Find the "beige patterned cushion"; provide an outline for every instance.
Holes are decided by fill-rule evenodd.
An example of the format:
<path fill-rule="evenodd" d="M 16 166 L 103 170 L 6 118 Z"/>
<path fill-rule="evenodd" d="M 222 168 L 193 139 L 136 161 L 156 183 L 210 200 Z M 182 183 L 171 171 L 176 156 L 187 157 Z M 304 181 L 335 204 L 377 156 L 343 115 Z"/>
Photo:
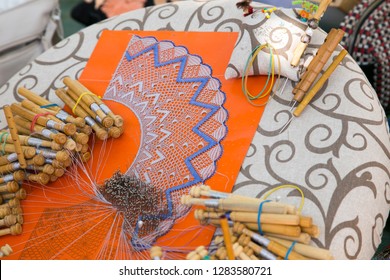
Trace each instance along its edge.
<path fill-rule="evenodd" d="M 279 70 L 277 60 L 275 57 L 275 73 L 279 73 L 283 76 L 295 81 L 299 80 L 299 67 L 294 67 L 290 65 L 294 50 L 300 41 L 301 36 L 305 33 L 306 25 L 298 19 L 292 9 L 278 9 L 272 13 L 269 19 L 260 11 L 243 19 L 243 29 L 235 47 L 225 73 L 225 78 L 228 79 L 242 77 L 247 59 L 256 46 L 268 43 L 275 49 L 279 59 L 281 66 Z M 268 74 L 269 69 L 270 53 L 268 49 L 264 49 L 259 54 L 252 68 L 248 75 L 261 75 Z"/>

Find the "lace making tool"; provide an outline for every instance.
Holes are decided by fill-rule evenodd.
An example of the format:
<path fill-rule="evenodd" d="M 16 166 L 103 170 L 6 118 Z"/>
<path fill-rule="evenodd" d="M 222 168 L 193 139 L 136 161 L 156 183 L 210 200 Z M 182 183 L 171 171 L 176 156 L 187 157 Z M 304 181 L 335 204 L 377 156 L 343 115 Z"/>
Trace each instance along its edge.
<path fill-rule="evenodd" d="M 332 63 L 327 69 L 317 82 L 304 98 L 294 111 L 292 116 L 289 120 L 282 128 L 280 132 L 281 134 L 284 130 L 291 122 L 295 117 L 299 117 L 302 112 L 312 99 L 317 93 L 328 79 L 333 72 L 346 55 L 348 53 L 344 48 L 338 55 Z"/>
<path fill-rule="evenodd" d="M 327 8 L 332 1 L 333 0 L 322 0 L 320 3 L 318 8 L 314 15 L 312 16 L 309 15 L 308 23 L 308 27 L 306 28 L 305 33 L 301 38 L 300 42 L 294 51 L 293 57 L 290 63 L 294 67 L 298 66 L 300 59 L 305 51 L 307 46 L 310 42 L 314 31 L 318 26 L 318 23 L 321 18 L 325 12 Z"/>

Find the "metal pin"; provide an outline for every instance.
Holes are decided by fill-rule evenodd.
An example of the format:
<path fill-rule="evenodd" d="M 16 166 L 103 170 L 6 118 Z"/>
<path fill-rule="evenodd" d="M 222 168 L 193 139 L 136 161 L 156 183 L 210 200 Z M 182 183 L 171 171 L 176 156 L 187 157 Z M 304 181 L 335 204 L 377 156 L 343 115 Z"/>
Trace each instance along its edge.
<path fill-rule="evenodd" d="M 280 134 L 284 131 L 291 122 L 295 117 L 296 116 L 292 116 L 281 129 L 279 133 Z"/>
<path fill-rule="evenodd" d="M 279 94 L 282 95 L 284 91 L 286 85 L 289 79 L 287 77 L 282 87 L 281 86 L 281 90 Z"/>

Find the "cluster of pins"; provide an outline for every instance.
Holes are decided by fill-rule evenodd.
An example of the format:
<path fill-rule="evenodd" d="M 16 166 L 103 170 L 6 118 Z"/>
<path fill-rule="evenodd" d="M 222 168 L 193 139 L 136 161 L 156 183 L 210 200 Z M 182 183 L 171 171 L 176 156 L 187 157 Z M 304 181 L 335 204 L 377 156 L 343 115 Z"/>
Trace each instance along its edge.
<path fill-rule="evenodd" d="M 218 228 L 213 242 L 215 246 L 210 246 L 208 251 L 203 247 L 198 248 L 187 255 L 187 259 L 242 259 L 246 260 L 253 259 L 265 259 L 274 260 L 278 259 L 299 260 L 315 259 L 328 260 L 334 258 L 328 250 L 311 246 L 311 239 L 319 236 L 319 227 L 313 224 L 311 217 L 300 215 L 295 206 L 273 201 L 264 202 L 264 200 L 211 190 L 209 186 L 199 185 L 192 187 L 189 195 L 182 196 L 181 203 L 188 206 L 203 206 L 194 211 L 195 218 L 203 225 L 213 225 Z M 262 212 L 259 213 L 259 206 Z"/>

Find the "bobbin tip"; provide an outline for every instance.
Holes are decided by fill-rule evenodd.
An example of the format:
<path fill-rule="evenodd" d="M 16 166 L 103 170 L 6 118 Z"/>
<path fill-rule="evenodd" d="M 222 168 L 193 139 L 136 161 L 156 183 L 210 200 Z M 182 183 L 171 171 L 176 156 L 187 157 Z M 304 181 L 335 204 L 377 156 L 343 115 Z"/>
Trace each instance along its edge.
<path fill-rule="evenodd" d="M 9 256 L 12 252 L 13 254 L 13 250 L 9 244 L 5 244 L 5 245 L 1 247 L 0 251 L 2 252 L 4 256 Z"/>
<path fill-rule="evenodd" d="M 111 117 L 107 116 L 106 117 L 102 119 L 102 124 L 105 128 L 109 128 L 113 126 L 114 125 L 114 121 Z"/>
<path fill-rule="evenodd" d="M 103 130 L 105 129 L 100 129 L 100 130 L 96 132 L 96 134 L 98 138 L 98 139 L 102 140 L 106 140 L 108 138 L 108 134 L 107 131 Z"/>
<path fill-rule="evenodd" d="M 36 149 L 33 147 L 28 147 L 24 149 L 24 155 L 26 159 L 30 159 L 34 157 L 36 154 Z"/>
<path fill-rule="evenodd" d="M 45 174 L 51 175 L 53 174 L 55 170 L 53 166 L 49 164 L 45 164 L 43 167 L 43 168 L 42 172 L 47 173 Z"/>
<path fill-rule="evenodd" d="M 26 199 L 27 195 L 27 193 L 25 189 L 23 188 L 22 188 L 17 192 L 15 197 L 18 199 L 22 200 Z"/>
<path fill-rule="evenodd" d="M 18 191 L 19 189 L 19 184 L 15 181 L 11 181 L 7 183 L 7 191 L 11 193 L 14 193 Z"/>
<path fill-rule="evenodd" d="M 90 152 L 87 152 L 80 154 L 80 157 L 82 162 L 86 162 L 89 161 L 92 156 Z"/>
<path fill-rule="evenodd" d="M 65 151 L 58 151 L 56 154 L 56 159 L 61 162 L 64 162 L 70 158 L 69 154 Z"/>
<path fill-rule="evenodd" d="M 119 138 L 121 136 L 122 132 L 119 128 L 114 126 L 115 127 L 111 127 L 109 130 L 109 136 L 116 139 L 117 138 Z"/>
<path fill-rule="evenodd" d="M 52 175 L 53 175 L 58 178 L 63 176 L 65 173 L 65 169 L 61 168 L 56 168 L 58 169 L 55 169 Z"/>
<path fill-rule="evenodd" d="M 10 214 L 11 214 L 11 208 L 7 207 L 3 207 L 5 208 L 0 208 L 0 217 L 4 217 Z M 14 209 L 16 209 L 15 207 Z"/>
<path fill-rule="evenodd" d="M 41 154 L 37 154 L 39 155 L 35 155 L 33 158 L 33 164 L 39 166 L 40 166 L 44 165 L 45 161 L 45 159 L 43 155 Z"/>
<path fill-rule="evenodd" d="M 19 181 L 21 181 L 25 179 L 25 172 L 22 170 L 17 170 L 19 171 L 15 171 L 13 174 L 14 180 L 18 182 Z"/>
<path fill-rule="evenodd" d="M 193 198 L 189 195 L 183 195 L 181 198 L 181 204 L 188 205 L 190 205 L 190 200 Z"/>
<path fill-rule="evenodd" d="M 37 176 L 37 181 L 39 184 L 46 185 L 49 183 L 50 177 L 48 174 L 42 173 L 38 173 Z"/>
<path fill-rule="evenodd" d="M 61 133 L 58 133 L 54 135 L 53 140 L 57 143 L 61 145 L 65 144 L 67 140 L 67 138 L 65 134 Z"/>
<path fill-rule="evenodd" d="M 64 143 L 64 148 L 65 148 L 70 151 L 74 151 L 75 150 L 77 145 L 76 146 L 76 142 L 72 139 L 68 138 L 65 144 Z"/>
<path fill-rule="evenodd" d="M 89 140 L 89 136 L 87 134 L 80 132 L 81 133 L 77 133 L 74 137 L 74 141 L 75 139 L 76 143 L 79 143 L 83 145 L 87 144 Z"/>
<path fill-rule="evenodd" d="M 114 118 L 114 122 L 115 126 L 120 127 L 122 127 L 124 123 L 124 122 L 123 118 L 119 115 L 115 115 Z"/>
<path fill-rule="evenodd" d="M 15 223 L 17 224 L 11 226 L 10 228 L 12 236 L 13 235 L 18 235 L 22 233 L 22 227 L 19 223 Z"/>
<path fill-rule="evenodd" d="M 84 128 L 86 126 L 86 122 L 85 119 L 84 119 L 80 117 L 75 117 L 74 124 L 78 127 L 80 128 Z"/>
<path fill-rule="evenodd" d="M 201 189 L 199 185 L 195 185 L 197 186 L 193 186 L 190 190 L 189 194 L 193 197 L 198 198 L 201 196 Z"/>
<path fill-rule="evenodd" d="M 63 130 L 66 135 L 71 136 L 75 134 L 77 130 L 76 125 L 71 123 L 67 123 L 66 125 L 65 123 Z"/>
<path fill-rule="evenodd" d="M 17 223 L 17 217 L 15 215 L 11 214 L 6 216 L 3 219 L 4 226 L 9 227 Z"/>

